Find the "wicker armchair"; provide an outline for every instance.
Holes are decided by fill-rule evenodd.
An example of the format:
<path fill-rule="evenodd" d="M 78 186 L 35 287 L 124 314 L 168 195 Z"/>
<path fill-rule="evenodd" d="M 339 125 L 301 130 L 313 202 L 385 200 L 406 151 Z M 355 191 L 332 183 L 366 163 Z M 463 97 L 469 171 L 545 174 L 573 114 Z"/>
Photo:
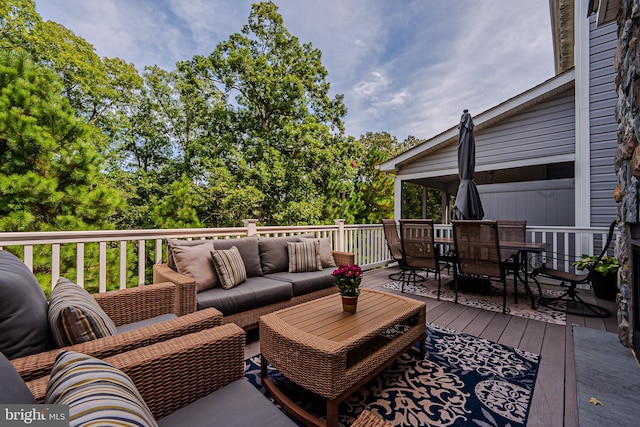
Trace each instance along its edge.
<path fill-rule="evenodd" d="M 11 362 L 23 379 L 28 381 L 48 375 L 60 350 L 71 350 L 100 358 L 108 357 L 120 353 L 219 325 L 222 323 L 222 314 L 213 308 L 189 315 L 174 318 L 111 336 L 31 355 L 15 358 Z M 166 314 L 174 314 L 176 301 L 176 286 L 171 283 L 160 283 L 152 285 L 114 291 L 92 295 L 104 311 L 114 321 L 116 327 L 142 321 Z"/>
<path fill-rule="evenodd" d="M 139 391 L 142 398 L 161 425 L 183 425 L 203 424 L 212 426 L 215 420 L 220 424 L 231 419 L 231 425 L 260 425 L 261 420 L 255 420 L 259 415 L 254 414 L 256 402 L 272 413 L 278 411 L 276 425 L 295 425 L 257 390 L 244 380 L 244 358 L 245 332 L 235 324 L 227 324 L 115 355 L 103 360 L 128 375 Z M 360 415 L 353 425 L 357 427 L 388 427 L 392 425 L 366 409 Z M 26 383 L 38 403 L 44 402 L 49 377 L 44 377 Z M 241 383 L 245 392 L 241 402 L 224 403 L 231 397 L 221 389 L 233 383 Z M 203 420 L 202 411 L 207 412 L 214 401 L 216 408 Z M 192 408 L 198 416 L 191 418 L 189 413 Z M 189 406 L 196 401 L 196 406 Z"/>

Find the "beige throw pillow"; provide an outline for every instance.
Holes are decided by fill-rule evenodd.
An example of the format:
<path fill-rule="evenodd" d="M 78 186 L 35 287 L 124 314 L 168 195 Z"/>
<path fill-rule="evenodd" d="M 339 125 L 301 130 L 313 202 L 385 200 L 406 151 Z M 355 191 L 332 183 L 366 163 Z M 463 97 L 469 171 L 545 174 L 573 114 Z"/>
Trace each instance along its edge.
<path fill-rule="evenodd" d="M 244 282 L 247 278 L 247 274 L 244 262 L 238 249 L 233 245 L 229 250 L 212 250 L 210 254 L 221 284 L 224 289 L 230 289 Z"/>
<path fill-rule="evenodd" d="M 321 238 L 317 238 L 314 236 L 309 236 L 305 235 L 300 237 L 304 239 L 313 239 L 319 241 L 319 251 L 323 269 L 324 268 L 336 267 L 337 265 L 333 256 L 333 252 L 331 244 L 331 238 L 327 237 Z"/>
<path fill-rule="evenodd" d="M 174 259 L 178 273 L 182 274 L 191 278 L 195 279 L 197 293 L 220 285 L 210 253 L 214 248 L 212 240 L 208 242 L 194 246 L 176 246 L 172 249 Z"/>
<path fill-rule="evenodd" d="M 304 239 L 300 242 L 287 242 L 289 257 L 289 273 L 316 271 L 322 270 L 322 263 L 320 258 L 319 243 L 317 239 Z"/>

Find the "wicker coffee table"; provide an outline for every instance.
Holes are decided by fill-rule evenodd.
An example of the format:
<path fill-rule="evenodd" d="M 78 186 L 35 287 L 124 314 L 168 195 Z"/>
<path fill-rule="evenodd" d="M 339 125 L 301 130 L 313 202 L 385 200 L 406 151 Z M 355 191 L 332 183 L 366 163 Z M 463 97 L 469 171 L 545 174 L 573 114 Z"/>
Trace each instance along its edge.
<path fill-rule="evenodd" d="M 424 359 L 426 334 L 425 303 L 379 291 L 363 289 L 358 301 L 357 314 L 343 313 L 340 294 L 336 294 L 281 310 L 261 317 L 260 322 L 261 371 L 262 383 L 276 401 L 290 414 L 307 425 L 334 427 L 338 423 L 338 404 L 418 343 L 420 356 Z M 267 375 L 267 362 L 288 378 L 302 387 L 327 399 L 327 421 L 319 419 L 298 406 L 278 389 Z M 405 332 L 394 335 L 382 334 L 395 325 L 403 325 Z"/>

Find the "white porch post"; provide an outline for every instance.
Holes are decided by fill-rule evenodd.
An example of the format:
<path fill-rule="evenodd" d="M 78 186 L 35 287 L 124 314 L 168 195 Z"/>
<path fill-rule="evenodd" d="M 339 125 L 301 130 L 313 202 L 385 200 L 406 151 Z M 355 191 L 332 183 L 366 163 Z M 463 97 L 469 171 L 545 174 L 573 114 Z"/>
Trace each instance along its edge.
<path fill-rule="evenodd" d="M 589 94 L 589 19 L 587 15 L 587 2 L 579 1 L 574 3 L 575 35 L 574 59 L 575 63 L 575 227 L 587 227 L 591 226 L 590 159 L 590 135 Z"/>
<path fill-rule="evenodd" d="M 402 218 L 402 182 L 400 178 L 396 174 L 394 185 L 394 218 L 398 219 Z"/>

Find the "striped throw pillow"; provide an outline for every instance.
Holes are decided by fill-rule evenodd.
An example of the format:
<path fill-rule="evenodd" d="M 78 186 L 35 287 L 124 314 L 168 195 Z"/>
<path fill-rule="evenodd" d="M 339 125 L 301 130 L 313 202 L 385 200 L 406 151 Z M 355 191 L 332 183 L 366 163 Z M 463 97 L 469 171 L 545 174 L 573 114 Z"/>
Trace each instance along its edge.
<path fill-rule="evenodd" d="M 49 323 L 56 343 L 61 347 L 80 343 L 117 334 L 116 325 L 87 291 L 80 286 L 61 276 L 51 293 L 48 312 Z"/>
<path fill-rule="evenodd" d="M 139 426 L 158 426 L 151 412 L 134 384 L 126 374 L 107 363 L 103 361 L 87 355 L 71 351 L 63 351 L 58 356 L 53 367 L 47 388 L 45 400 L 45 404 L 62 404 L 69 405 L 69 426 L 95 425 Z"/>
<path fill-rule="evenodd" d="M 244 282 L 247 278 L 246 267 L 238 249 L 233 245 L 229 250 L 215 250 L 211 251 L 212 259 L 222 287 L 225 289 L 230 289 Z"/>
<path fill-rule="evenodd" d="M 300 272 L 319 271 L 323 269 L 319 249 L 319 241 L 310 239 L 299 242 L 288 242 L 289 264 L 289 272 L 292 273 Z"/>

